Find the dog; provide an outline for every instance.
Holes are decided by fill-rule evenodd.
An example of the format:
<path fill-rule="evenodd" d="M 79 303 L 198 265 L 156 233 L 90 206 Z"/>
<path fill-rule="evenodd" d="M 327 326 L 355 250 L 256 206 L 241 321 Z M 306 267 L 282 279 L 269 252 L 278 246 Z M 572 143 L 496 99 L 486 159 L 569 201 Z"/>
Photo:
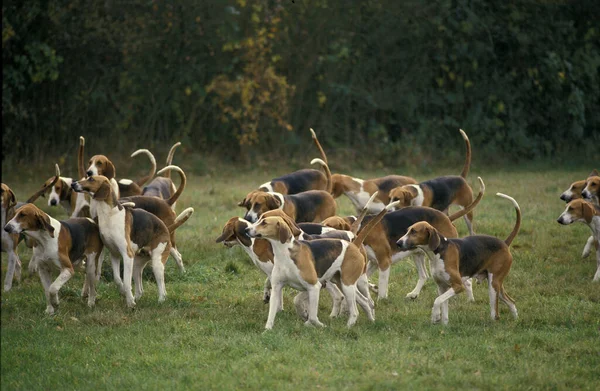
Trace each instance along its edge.
<path fill-rule="evenodd" d="M 19 239 L 19 235 L 15 233 L 10 233 L 7 231 L 3 230 L 1 237 L 1 251 L 8 254 L 8 265 L 4 283 L 4 291 L 6 292 L 10 291 L 12 287 L 13 279 L 20 281 L 22 268 L 21 262 L 17 250 Z M 14 217 L 17 204 L 17 199 L 14 193 L 7 184 L 2 183 L 0 188 L 1 210 L 1 221 L 2 227 L 5 227 L 6 223 Z"/>
<path fill-rule="evenodd" d="M 503 282 L 510 270 L 513 260 L 509 247 L 519 231 L 521 220 L 521 212 L 518 204 L 513 198 L 501 193 L 496 194 L 501 197 L 511 201 L 516 210 L 516 222 L 512 231 L 504 241 L 492 236 L 484 235 L 474 235 L 463 238 L 447 238 L 427 222 L 419 222 L 410 226 L 406 234 L 397 241 L 398 247 L 404 251 L 419 248 L 424 249 L 428 254 L 432 251 L 431 264 L 431 273 L 438 286 L 438 296 L 435 300 L 432 311 L 431 319 L 434 324 L 441 321 L 444 325 L 448 323 L 448 299 L 465 290 L 463 282 L 468 278 L 481 276 L 488 279 L 491 314 L 493 320 L 499 320 L 498 299 L 508 306 L 514 318 L 519 317 L 514 301 L 504 289 Z"/>
<path fill-rule="evenodd" d="M 284 285 L 289 285 L 298 290 L 307 291 L 308 297 L 308 319 L 305 324 L 323 327 L 317 316 L 319 295 L 322 284 L 336 283 L 340 286 L 347 303 L 350 314 L 347 326 L 351 327 L 355 324 L 358 314 L 356 303 L 360 305 L 370 320 L 374 321 L 374 308 L 365 296 L 359 291 L 357 286 L 360 279 L 366 280 L 365 272 L 366 258 L 360 248 L 365 237 L 374 226 L 378 224 L 385 212 L 385 210 L 362 229 L 353 242 L 337 239 L 317 239 L 308 241 L 296 240 L 293 235 L 293 223 L 281 217 L 271 216 L 263 217 L 245 230 L 249 236 L 256 238 L 266 238 L 271 244 L 274 256 L 274 264 L 271 276 L 273 291 L 270 301 L 269 316 L 265 327 L 268 331 L 273 327 L 276 314 L 282 300 L 282 289 Z"/>
<path fill-rule="evenodd" d="M 586 188 L 587 182 L 589 179 L 600 176 L 600 174 L 597 169 L 594 169 L 588 176 L 587 180 L 582 180 L 574 182 L 570 185 L 570 187 L 561 194 L 560 199 L 568 203 L 574 200 L 583 198 L 582 192 Z M 588 239 L 586 243 L 582 252 L 582 258 L 587 258 L 591 252 L 592 245 L 598 249 L 598 245 L 594 238 L 592 234 Z M 596 197 L 595 203 L 598 204 L 598 198 Z M 590 200 L 594 203 L 593 199 Z"/>
<path fill-rule="evenodd" d="M 450 205 L 458 205 L 464 208 L 472 202 L 473 198 L 473 191 L 467 183 L 465 179 L 469 172 L 471 159 L 471 148 L 469 140 L 465 132 L 460 128 L 460 132 L 465 142 L 467 151 L 465 163 L 460 176 L 443 176 L 416 184 L 406 185 L 392 189 L 389 193 L 389 197 L 392 202 L 399 201 L 399 208 L 410 206 L 427 206 L 445 212 L 446 214 Z M 473 216 L 472 212 L 464 216 L 470 235 L 474 235 L 472 226 Z"/>
<path fill-rule="evenodd" d="M 166 298 L 166 290 L 164 282 L 164 266 L 169 255 L 171 246 L 170 233 L 186 221 L 193 212 L 192 208 L 187 209 L 168 227 L 156 216 L 142 209 L 133 209 L 134 203 L 120 204 L 108 178 L 94 175 L 80 181 L 72 183 L 73 189 L 78 192 L 88 192 L 92 197 L 91 202 L 98 212 L 98 225 L 103 243 L 110 250 L 114 279 L 129 308 L 133 308 L 143 293 L 142 272 L 146 264 L 150 261 L 158 287 L 158 301 L 163 302 Z M 121 279 L 119 258 L 123 258 L 124 268 L 123 279 Z M 136 295 L 134 300 L 131 288 L 132 277 L 134 278 Z"/>
<path fill-rule="evenodd" d="M 587 200 L 597 205 L 600 204 L 599 200 L 600 196 L 600 174 L 598 174 L 597 170 L 594 170 L 591 175 L 587 178 L 585 187 L 582 191 L 582 197 Z M 595 173 L 597 175 L 592 175 Z"/>
<path fill-rule="evenodd" d="M 265 192 L 256 190 L 250 193 L 237 205 L 248 209 L 243 218 L 253 223 L 257 221 L 263 213 L 275 209 L 281 209 L 296 222 L 320 222 L 327 218 L 336 214 L 337 206 L 331 194 L 325 191 L 319 190 L 314 190 L 292 195 L 285 195 L 275 192 Z"/>
<path fill-rule="evenodd" d="M 157 197 L 163 199 L 168 199 L 173 196 L 177 189 L 170 177 L 171 171 L 167 170 L 162 172 L 164 176 L 154 178 L 150 183 L 142 189 L 141 195 Z M 166 160 L 166 166 L 171 166 L 174 154 L 176 148 L 180 146 L 182 142 L 177 142 L 171 147 Z M 154 170 L 149 178 L 152 178 L 156 169 L 156 162 L 153 155 L 146 149 L 140 149 L 132 154 L 132 156 L 142 153 L 146 153 L 153 162 Z M 172 207 L 175 211 L 175 202 Z"/>
<path fill-rule="evenodd" d="M 32 204 L 27 204 L 16 210 L 14 217 L 5 225 L 4 231 L 11 235 L 18 235 L 22 233 L 35 239 L 36 243 L 33 249 L 37 269 L 45 292 L 47 305 L 45 312 L 50 315 L 54 314 L 55 308 L 59 303 L 58 293 L 60 289 L 74 274 L 74 266 L 85 257 L 86 261 L 86 283 L 83 291 L 88 293 L 88 306 L 93 307 L 95 303 L 95 266 L 101 253 L 103 246 L 97 223 L 88 218 L 74 218 L 63 221 L 59 221 L 51 217 Z M 51 281 L 50 271 L 57 267 L 61 272 L 54 282 Z"/>
<path fill-rule="evenodd" d="M 563 225 L 568 225 L 575 222 L 582 222 L 589 226 L 592 231 L 596 248 L 597 269 L 593 279 L 594 283 L 600 281 L 600 206 L 593 204 L 582 199 L 576 199 L 570 202 L 569 202 L 564 212 L 558 217 L 557 222 Z"/>
<path fill-rule="evenodd" d="M 388 194 L 393 188 L 409 184 L 416 184 L 417 182 L 414 178 L 397 175 L 391 175 L 379 178 L 365 180 L 341 174 L 333 174 L 331 177 L 331 193 L 334 198 L 338 198 L 343 194 L 347 196 L 358 212 L 362 210 L 371 196 L 377 192 L 378 196 L 370 205 L 369 213 L 377 213 L 384 209 L 390 202 Z M 313 129 L 311 128 L 312 138 L 320 152 L 322 161 L 328 163 L 327 157 Z"/>
<path fill-rule="evenodd" d="M 412 255 L 418 272 L 419 277 L 416 287 L 405 296 L 412 299 L 417 298 L 428 277 L 423 254 L 414 250 L 406 251 L 401 251 L 395 244 L 398 239 L 405 234 L 409 226 L 420 221 L 426 221 L 433 226 L 446 237 L 458 237 L 458 233 L 452 222 L 474 209 L 482 198 L 485 191 L 485 186 L 481 178 L 478 178 L 481 187 L 479 195 L 470 205 L 448 217 L 445 213 L 432 208 L 412 206 L 404 208 L 385 214 L 382 221 L 366 238 L 364 242 L 370 260 L 374 260 L 368 264 L 367 276 L 371 276 L 375 270 L 379 269 L 379 279 L 377 291 L 379 299 L 386 299 L 388 295 L 388 290 L 390 267 L 408 256 Z M 324 225 L 339 229 L 347 227 L 351 219 L 340 219 L 336 217 L 323 221 Z M 470 279 L 467 283 L 467 293 L 469 300 L 474 301 Z M 368 222 L 373 216 L 366 216 L 364 221 Z"/>

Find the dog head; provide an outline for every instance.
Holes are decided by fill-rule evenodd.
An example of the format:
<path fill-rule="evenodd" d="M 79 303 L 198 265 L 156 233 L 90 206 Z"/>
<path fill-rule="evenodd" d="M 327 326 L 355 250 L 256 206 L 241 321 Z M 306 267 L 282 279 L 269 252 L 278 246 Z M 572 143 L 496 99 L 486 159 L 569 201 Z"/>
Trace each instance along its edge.
<path fill-rule="evenodd" d="M 593 205 L 590 203 L 582 199 L 577 199 L 570 202 L 567 206 L 565 210 L 559 217 L 557 220 L 558 224 L 568 225 L 575 222 L 581 221 L 590 224 L 593 218 L 597 213 Z"/>
<path fill-rule="evenodd" d="M 5 231 L 12 234 L 19 234 L 23 232 L 27 232 L 30 233 L 38 231 L 47 231 L 50 236 L 54 237 L 55 233 L 54 227 L 50 224 L 50 220 L 49 216 L 38 208 L 33 204 L 25 204 L 16 211 L 14 217 L 8 222 L 4 228 Z"/>
<path fill-rule="evenodd" d="M 241 242 L 244 246 L 248 247 L 252 245 L 252 240 L 245 230 L 252 224 L 245 220 L 238 217 L 231 217 L 227 222 L 223 228 L 222 233 L 216 240 L 216 244 L 222 242 L 227 247 L 233 247 Z"/>
<path fill-rule="evenodd" d="M 77 192 L 81 192 L 88 193 L 92 196 L 92 198 L 98 201 L 112 201 L 116 204 L 116 196 L 113 192 L 109 181 L 107 177 L 100 175 L 95 176 L 91 176 L 80 181 L 76 181 L 71 184 L 72 189 Z"/>
<path fill-rule="evenodd" d="M 285 220 L 280 217 L 271 216 L 269 217 L 262 218 L 246 229 L 246 231 L 250 237 L 277 240 L 282 244 L 288 242 L 292 237 L 292 232 Z"/>
<path fill-rule="evenodd" d="M 89 161 L 89 166 L 86 172 L 86 176 L 102 175 L 110 179 L 115 178 L 116 174 L 115 168 L 113 164 L 106 156 L 102 155 L 94 155 Z"/>
<path fill-rule="evenodd" d="M 579 181 L 573 182 L 569 188 L 561 194 L 560 199 L 568 203 L 573 200 L 582 198 L 582 192 L 586 185 L 586 180 L 581 180 Z"/>
<path fill-rule="evenodd" d="M 262 215 L 264 213 L 268 211 L 280 208 L 282 204 L 281 200 L 278 196 L 278 193 L 265 192 L 256 190 L 249 193 L 238 205 L 247 209 L 247 211 L 244 218 L 252 223 L 256 222 Z"/>
<path fill-rule="evenodd" d="M 261 218 L 274 217 L 278 217 L 284 220 L 291 232 L 294 237 L 296 237 L 303 233 L 302 231 L 295 221 L 282 210 L 280 209 L 275 209 L 266 212 L 262 214 Z"/>
<path fill-rule="evenodd" d="M 336 216 L 332 216 L 325 219 L 322 223 L 322 225 L 333 228 L 338 230 L 351 231 L 351 226 L 355 220 L 354 216 L 344 217 Z"/>
<path fill-rule="evenodd" d="M 418 194 L 416 190 L 413 186 L 402 186 L 392 189 L 389 193 L 390 203 L 398 201 L 398 205 L 389 210 L 395 210 L 410 206 L 413 199 L 417 197 Z"/>
<path fill-rule="evenodd" d="M 9 210 L 15 206 L 16 206 L 17 202 L 16 197 L 14 193 L 6 184 L 2 183 L 1 182 L 0 195 L 2 208 L 5 210 Z"/>
<path fill-rule="evenodd" d="M 587 178 L 585 187 L 582 191 L 582 197 L 587 200 L 592 200 L 600 196 L 600 176 L 591 176 Z"/>
<path fill-rule="evenodd" d="M 406 234 L 399 239 L 396 243 L 398 247 L 404 250 L 410 250 L 420 246 L 423 247 L 427 247 L 429 250 L 434 251 L 439 248 L 442 240 L 442 237 L 436 229 L 428 223 L 424 221 L 416 223 L 409 227 Z"/>
<path fill-rule="evenodd" d="M 71 190 L 72 178 L 67 178 L 60 177 L 53 186 L 48 187 L 47 192 L 49 192 L 48 201 L 48 206 L 54 206 L 58 205 L 62 201 L 69 200 L 71 194 L 72 188 Z M 48 185 L 52 182 L 54 178 L 49 178 L 46 182 L 44 186 Z"/>

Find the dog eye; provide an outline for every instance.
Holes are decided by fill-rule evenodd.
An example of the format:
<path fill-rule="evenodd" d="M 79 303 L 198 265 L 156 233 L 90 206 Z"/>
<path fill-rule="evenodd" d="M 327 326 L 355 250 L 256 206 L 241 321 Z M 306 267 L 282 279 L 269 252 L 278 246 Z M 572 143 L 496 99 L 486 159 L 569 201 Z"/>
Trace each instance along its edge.
<path fill-rule="evenodd" d="M 96 165 L 96 166 L 100 166 L 103 164 L 101 162 L 97 162 Z"/>

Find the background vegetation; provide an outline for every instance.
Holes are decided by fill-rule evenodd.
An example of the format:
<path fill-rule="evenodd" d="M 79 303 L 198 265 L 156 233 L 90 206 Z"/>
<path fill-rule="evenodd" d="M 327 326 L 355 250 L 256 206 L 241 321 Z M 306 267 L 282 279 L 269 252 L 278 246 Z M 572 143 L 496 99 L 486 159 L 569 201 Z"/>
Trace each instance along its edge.
<path fill-rule="evenodd" d="M 328 150 L 357 155 L 365 152 L 385 163 L 402 163 L 417 155 L 424 162 L 443 146 L 451 155 L 462 142 L 455 131 L 460 127 L 466 129 L 474 144 L 491 159 L 517 158 L 524 160 L 572 153 L 577 158 L 594 156 L 600 137 L 600 30 L 597 25 L 600 6 L 597 0 L 521 0 L 506 2 L 479 0 L 440 0 L 434 1 L 250 0 L 162 1 L 8 0 L 2 6 L 3 90 L 2 98 L 3 160 L 40 159 L 72 149 L 80 134 L 118 150 L 142 145 L 148 148 L 180 140 L 200 152 L 214 152 L 245 162 L 270 150 L 287 157 L 311 143 L 306 130 L 314 126 Z"/>

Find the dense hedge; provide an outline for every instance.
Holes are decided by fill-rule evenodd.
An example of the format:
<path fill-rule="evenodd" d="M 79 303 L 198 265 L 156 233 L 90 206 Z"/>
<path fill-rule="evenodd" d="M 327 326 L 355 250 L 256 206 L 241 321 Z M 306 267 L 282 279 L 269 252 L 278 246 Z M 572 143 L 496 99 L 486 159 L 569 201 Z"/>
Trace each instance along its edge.
<path fill-rule="evenodd" d="M 222 1 L 214 0 L 148 1 L 27 0 L 2 3 L 3 84 L 3 155 L 16 159 L 44 156 L 44 151 L 71 148 L 80 134 L 97 137 L 112 145 L 151 145 L 180 139 L 200 150 L 221 150 L 234 157 L 248 157 L 248 151 L 278 150 L 284 155 L 310 143 L 307 130 L 314 126 L 327 148 L 360 150 L 368 145 L 371 154 L 387 161 L 406 153 L 427 155 L 442 145 L 461 146 L 457 128 L 466 129 L 479 150 L 508 157 L 532 158 L 576 151 L 593 156 L 600 142 L 600 3 L 596 0 L 436 1 L 252 0 Z"/>

